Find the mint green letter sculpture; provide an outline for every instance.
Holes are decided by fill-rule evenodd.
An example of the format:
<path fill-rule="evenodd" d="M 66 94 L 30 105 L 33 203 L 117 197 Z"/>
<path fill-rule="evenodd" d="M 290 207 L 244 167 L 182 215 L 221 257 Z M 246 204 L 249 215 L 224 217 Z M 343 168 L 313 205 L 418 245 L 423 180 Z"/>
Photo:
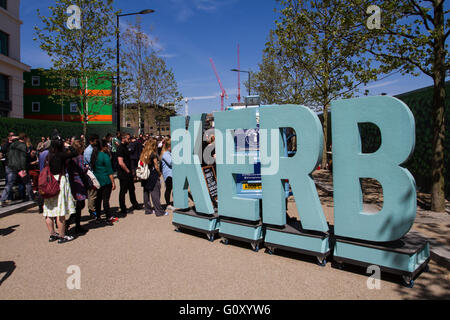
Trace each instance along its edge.
<path fill-rule="evenodd" d="M 285 193 L 283 179 L 288 179 L 296 201 L 301 224 L 304 229 L 325 232 L 329 231 L 314 182 L 310 175 L 317 166 L 321 158 L 323 142 L 323 135 L 320 120 L 309 108 L 297 105 L 284 105 L 282 106 L 264 106 L 260 108 L 260 123 L 261 131 L 284 128 L 293 128 L 297 135 L 297 153 L 291 158 L 281 156 L 279 160 L 279 168 L 277 172 L 266 172 L 275 165 L 269 162 L 268 152 L 273 152 L 277 146 L 273 146 L 271 137 L 267 138 L 265 134 L 260 134 L 261 140 L 260 148 L 261 153 L 263 212 L 263 223 L 275 225 L 286 225 L 286 216 Z M 281 136 L 279 145 L 282 146 Z"/>
<path fill-rule="evenodd" d="M 198 114 L 190 117 L 188 132 L 185 128 L 186 118 L 181 116 L 175 117 L 171 117 L 170 121 L 171 127 L 173 167 L 173 193 L 174 205 L 176 208 L 185 209 L 189 207 L 188 202 L 188 187 L 190 184 L 190 189 L 195 203 L 195 207 L 197 212 L 208 214 L 214 214 L 214 209 L 212 205 L 204 176 L 201 167 L 201 157 L 202 129 L 206 114 Z"/>
<path fill-rule="evenodd" d="M 414 149 L 415 139 L 415 125 L 413 115 L 407 106 L 396 98 L 378 96 L 336 101 L 332 103 L 332 137 L 334 176 L 334 210 L 335 234 L 339 236 L 378 242 L 394 241 L 401 238 L 410 230 L 416 215 L 416 195 L 415 180 L 408 170 L 399 166 L 407 161 Z M 360 178 L 373 178 L 379 181 L 383 189 L 384 202 L 382 210 L 376 214 L 363 212 L 363 205 Z M 363 154 L 361 148 L 361 141 L 358 124 L 369 122 L 375 124 L 381 132 L 381 146 L 375 153 Z"/>
<path fill-rule="evenodd" d="M 250 163 L 249 157 L 243 154 L 236 155 L 234 139 L 232 134 L 235 129 L 249 129 L 256 128 L 256 108 L 243 109 L 231 111 L 214 113 L 215 123 L 215 129 L 222 133 L 223 139 L 216 139 L 216 155 L 218 203 L 218 215 L 252 221 L 257 221 L 260 219 L 259 208 L 259 199 L 247 199 L 236 196 L 236 183 L 233 174 L 239 174 L 254 173 L 254 165 Z"/>

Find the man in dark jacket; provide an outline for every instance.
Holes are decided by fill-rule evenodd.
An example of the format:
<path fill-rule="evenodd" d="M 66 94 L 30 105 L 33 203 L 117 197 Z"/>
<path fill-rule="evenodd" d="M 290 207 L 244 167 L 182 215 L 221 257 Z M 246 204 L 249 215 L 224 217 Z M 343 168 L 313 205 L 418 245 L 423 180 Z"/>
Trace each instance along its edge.
<path fill-rule="evenodd" d="M 27 147 L 25 143 L 26 136 L 23 132 L 19 136 L 19 140 L 12 143 L 9 147 L 7 155 L 7 165 L 5 169 L 5 173 L 8 181 L 0 199 L 0 206 L 5 206 L 5 202 L 8 198 L 11 192 L 13 186 L 17 178 L 21 179 L 26 189 L 28 195 L 33 201 L 35 198 L 33 191 L 30 177 L 27 172 Z"/>
<path fill-rule="evenodd" d="M 130 154 L 131 164 L 131 171 L 134 178 L 135 180 L 136 178 L 136 170 L 138 166 L 139 159 L 143 148 L 142 149 L 142 144 L 134 137 L 133 137 L 130 144 L 128 145 L 128 149 Z"/>
<path fill-rule="evenodd" d="M 117 150 L 118 164 L 117 175 L 119 179 L 120 183 L 119 201 L 122 218 L 127 216 L 127 209 L 125 200 L 125 196 L 128 191 L 130 200 L 133 205 L 133 210 L 140 210 L 141 208 L 136 199 L 134 182 L 134 178 L 131 169 L 131 159 L 129 150 L 130 136 L 128 133 L 122 135 L 122 142 Z"/>

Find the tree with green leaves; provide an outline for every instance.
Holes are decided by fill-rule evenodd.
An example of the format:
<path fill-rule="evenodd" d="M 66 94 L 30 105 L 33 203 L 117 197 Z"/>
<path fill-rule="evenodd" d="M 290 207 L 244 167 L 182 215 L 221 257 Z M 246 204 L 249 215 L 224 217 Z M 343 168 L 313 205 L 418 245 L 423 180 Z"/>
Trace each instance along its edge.
<path fill-rule="evenodd" d="M 40 48 L 50 56 L 53 65 L 49 73 L 50 77 L 57 77 L 62 85 L 60 88 L 52 90 L 51 97 L 57 101 L 77 101 L 79 113 L 83 123 L 83 132 L 86 137 L 87 127 L 90 120 L 101 112 L 104 105 L 112 103 L 112 96 L 105 95 L 102 91 L 94 90 L 89 88 L 102 88 L 112 81 L 113 69 L 112 63 L 115 51 L 110 45 L 113 37 L 117 31 L 113 21 L 116 13 L 113 9 L 113 0 L 55 0 L 55 5 L 49 6 L 50 16 L 44 16 L 38 9 L 38 15 L 43 23 L 42 27 L 35 26 L 37 38 L 40 42 Z M 70 90 L 66 87 L 71 81 Z"/>
<path fill-rule="evenodd" d="M 137 105 L 138 110 L 139 124 L 146 115 L 145 107 L 154 109 L 155 119 L 158 123 L 166 122 L 168 118 L 176 113 L 180 105 L 182 97 L 178 90 L 178 86 L 173 72 L 168 68 L 164 59 L 158 56 L 158 52 L 154 49 L 153 40 L 143 31 L 139 19 L 136 24 L 128 27 L 124 35 L 125 43 L 123 55 L 124 68 L 123 74 L 124 84 L 121 91 L 127 99 Z"/>
<path fill-rule="evenodd" d="M 282 7 L 279 20 L 275 21 L 274 39 L 266 45 L 266 52 L 282 61 L 284 69 L 299 73 L 301 80 L 298 94 L 322 107 L 323 113 L 323 125 L 324 143 L 322 161 L 322 168 L 326 167 L 327 161 L 328 125 L 328 111 L 331 101 L 340 98 L 348 98 L 353 96 L 360 85 L 375 79 L 380 71 L 372 67 L 371 59 L 360 55 L 354 43 L 354 24 L 338 9 L 343 6 L 342 1 L 334 0 L 277 0 Z"/>
<path fill-rule="evenodd" d="M 447 40 L 450 33 L 450 22 L 448 6 L 446 11 L 445 0 L 354 0 L 350 0 L 341 11 L 347 14 L 349 18 L 355 20 L 356 31 L 360 38 L 356 43 L 362 53 L 369 53 L 381 63 L 380 68 L 384 72 L 398 70 L 403 74 L 419 75 L 424 74 L 430 77 L 433 81 L 434 88 L 433 103 L 433 131 L 432 190 L 432 210 L 441 212 L 445 211 L 444 147 L 445 129 L 445 79 L 450 66 Z M 373 5 L 377 6 L 380 14 L 378 27 L 370 26 L 372 19 L 368 16 L 374 13 L 367 9 Z"/>
<path fill-rule="evenodd" d="M 146 95 L 150 105 L 155 107 L 155 118 L 159 124 L 166 121 L 180 110 L 183 97 L 178 90 L 178 86 L 173 71 L 167 67 L 165 60 L 161 57 L 159 57 L 157 52 L 153 51 L 146 59 L 147 71 L 145 78 Z"/>
<path fill-rule="evenodd" d="M 306 85 L 304 71 L 298 68 L 294 69 L 289 69 L 283 56 L 270 54 L 268 51 L 264 51 L 262 61 L 258 66 L 258 72 L 251 72 L 251 80 L 249 84 L 248 80 L 244 82 L 245 86 L 253 92 L 259 95 L 263 104 L 303 104 L 312 105 L 313 101 L 308 100 L 308 97 L 304 96 L 302 88 Z M 269 42 L 272 47 L 272 51 L 278 51 L 274 48 L 277 44 L 274 40 L 273 31 L 270 31 Z"/>
<path fill-rule="evenodd" d="M 126 30 L 123 36 L 124 41 L 123 58 L 122 60 L 124 68 L 122 68 L 122 73 L 121 77 L 123 81 L 121 88 L 121 95 L 127 100 L 133 101 L 133 102 L 137 109 L 139 129 L 139 133 L 142 133 L 141 122 L 142 124 L 143 116 L 142 111 L 147 101 L 146 77 L 149 72 L 147 62 L 152 50 L 150 37 L 143 31 L 139 17 L 137 17 L 135 25 L 129 25 Z"/>

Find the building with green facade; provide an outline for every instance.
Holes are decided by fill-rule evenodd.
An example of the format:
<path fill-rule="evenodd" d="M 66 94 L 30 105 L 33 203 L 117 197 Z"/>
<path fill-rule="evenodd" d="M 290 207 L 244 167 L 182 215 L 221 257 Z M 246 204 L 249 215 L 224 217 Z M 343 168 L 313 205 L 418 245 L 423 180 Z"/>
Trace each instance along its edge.
<path fill-rule="evenodd" d="M 81 88 L 81 82 L 78 78 L 73 78 L 67 81 L 63 81 L 58 77 L 51 74 L 49 70 L 36 69 L 32 69 L 31 72 L 24 72 L 24 118 L 28 119 L 73 122 L 81 122 L 83 118 L 80 112 L 82 104 L 81 102 L 82 90 L 89 96 L 88 109 L 88 122 L 99 124 L 112 124 L 113 98 L 113 81 L 112 76 L 105 73 L 100 73 L 88 80 L 87 88 Z M 67 96 L 68 92 L 71 92 L 72 97 Z M 56 96 L 52 98 L 50 96 L 56 93 Z M 58 91 L 63 94 L 57 95 Z"/>

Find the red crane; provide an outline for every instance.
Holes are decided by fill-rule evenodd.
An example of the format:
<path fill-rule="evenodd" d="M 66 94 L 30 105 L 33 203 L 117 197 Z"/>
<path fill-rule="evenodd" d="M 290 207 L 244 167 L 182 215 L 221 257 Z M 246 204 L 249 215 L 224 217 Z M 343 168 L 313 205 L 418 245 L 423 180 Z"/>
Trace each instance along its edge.
<path fill-rule="evenodd" d="M 214 63 L 212 58 L 210 58 L 210 61 L 215 74 L 219 84 L 221 91 L 220 98 L 221 96 L 221 111 L 225 110 L 224 109 L 224 97 L 228 99 L 228 96 L 225 90 L 222 85 L 220 78 L 218 74 Z"/>

